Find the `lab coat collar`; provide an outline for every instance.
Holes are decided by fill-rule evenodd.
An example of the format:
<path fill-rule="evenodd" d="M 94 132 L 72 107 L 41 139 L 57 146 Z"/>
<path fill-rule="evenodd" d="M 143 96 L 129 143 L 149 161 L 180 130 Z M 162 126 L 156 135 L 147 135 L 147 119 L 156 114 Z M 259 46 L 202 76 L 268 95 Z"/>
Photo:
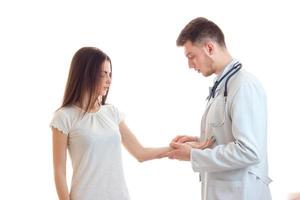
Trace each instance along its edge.
<path fill-rule="evenodd" d="M 225 74 L 233 67 L 236 62 L 240 62 L 236 59 L 234 57 L 231 62 L 224 67 L 222 71 L 214 80 L 214 82 L 220 79 L 221 79 L 221 77 Z"/>
<path fill-rule="evenodd" d="M 214 79 L 214 83 L 218 80 L 220 80 L 222 76 L 226 74 L 234 65 L 235 63 L 240 62 L 236 59 L 232 59 L 232 61 L 224 67 L 221 73 Z M 222 86 L 223 86 L 224 82 L 221 82 L 216 89 L 216 93 L 218 93 L 218 92 Z"/>

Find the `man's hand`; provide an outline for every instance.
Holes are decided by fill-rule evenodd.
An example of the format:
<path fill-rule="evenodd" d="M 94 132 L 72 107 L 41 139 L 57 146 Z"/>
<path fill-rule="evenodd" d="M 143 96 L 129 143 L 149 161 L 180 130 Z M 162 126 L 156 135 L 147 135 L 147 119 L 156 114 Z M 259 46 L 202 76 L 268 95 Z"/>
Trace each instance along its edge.
<path fill-rule="evenodd" d="M 203 149 L 211 147 L 215 142 L 216 141 L 214 137 L 213 136 L 208 139 L 202 142 L 186 142 L 186 144 L 190 145 L 192 148 Z"/>
<path fill-rule="evenodd" d="M 175 142 L 173 143 L 178 143 L 193 142 L 197 142 L 197 137 L 193 136 L 181 135 L 179 135 L 175 137 L 172 141 L 172 143 Z"/>
<path fill-rule="evenodd" d="M 169 146 L 175 150 L 173 150 L 167 153 L 168 158 L 173 159 L 181 160 L 185 161 L 189 161 L 190 159 L 191 146 L 185 143 L 181 143 L 171 142 Z"/>

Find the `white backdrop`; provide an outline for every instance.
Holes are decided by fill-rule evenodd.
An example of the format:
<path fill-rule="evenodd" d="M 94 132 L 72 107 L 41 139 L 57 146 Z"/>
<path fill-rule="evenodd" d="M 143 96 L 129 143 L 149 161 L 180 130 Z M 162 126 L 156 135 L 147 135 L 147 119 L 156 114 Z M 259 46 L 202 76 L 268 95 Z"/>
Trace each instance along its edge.
<path fill-rule="evenodd" d="M 299 46 L 300 42 L 299 11 L 295 1 L 286 0 L 274 1 L 253 0 L 249 1 L 203 1 L 199 0 L 165 1 L 160 0 L 142 1 L 118 1 L 114 0 L 100 1 L 42 1 L 0 0 L 0 78 L 1 104 L 0 175 L 0 199 L 16 199 L 47 200 L 57 199 L 54 187 L 51 151 L 51 132 L 48 126 L 54 111 L 60 104 L 62 97 L 71 59 L 76 50 L 83 46 L 96 46 L 108 53 L 113 62 L 113 82 L 110 92 L 108 102 L 117 105 L 126 115 L 127 124 L 145 146 L 166 146 L 174 136 L 181 133 L 199 135 L 199 123 L 205 104 L 205 100 L 212 78 L 206 79 L 188 68 L 182 49 L 176 47 L 175 42 L 180 30 L 192 19 L 199 16 L 207 17 L 217 23 L 224 31 L 228 48 L 232 55 L 242 61 L 246 69 L 256 75 L 263 83 L 268 94 L 269 117 L 269 153 L 270 175 L 274 182 L 270 184 L 274 200 L 284 200 L 288 192 L 300 191 L 299 135 L 299 116 L 300 109 L 299 82 Z M 200 184 L 189 163 L 165 159 L 140 163 L 133 159 L 124 149 L 123 158 L 126 177 L 132 200 L 170 199 L 175 200 L 183 199 L 194 200 L 200 199 Z"/>

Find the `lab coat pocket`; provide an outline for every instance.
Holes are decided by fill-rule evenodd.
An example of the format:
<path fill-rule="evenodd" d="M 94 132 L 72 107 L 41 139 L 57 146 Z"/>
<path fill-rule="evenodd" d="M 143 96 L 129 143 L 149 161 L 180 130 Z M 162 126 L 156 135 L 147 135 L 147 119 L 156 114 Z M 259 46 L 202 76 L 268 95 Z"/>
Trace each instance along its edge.
<path fill-rule="evenodd" d="M 217 96 L 215 100 L 212 103 L 210 107 L 209 114 L 209 126 L 214 127 L 219 127 L 223 126 L 225 122 L 225 118 L 226 114 L 225 115 L 226 110 L 225 106 L 226 106 L 225 100 L 223 96 Z"/>
<path fill-rule="evenodd" d="M 214 180 L 209 180 L 207 184 L 207 199 L 210 200 L 243 200 L 244 198 L 243 199 L 244 194 L 242 181 L 232 181 Z"/>

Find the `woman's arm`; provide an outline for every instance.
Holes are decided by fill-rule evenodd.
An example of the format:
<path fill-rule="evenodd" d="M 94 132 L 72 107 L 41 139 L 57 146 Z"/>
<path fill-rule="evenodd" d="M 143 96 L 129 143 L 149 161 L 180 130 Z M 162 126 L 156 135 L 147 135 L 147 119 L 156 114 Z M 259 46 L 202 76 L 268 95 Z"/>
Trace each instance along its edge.
<path fill-rule="evenodd" d="M 166 157 L 166 153 L 173 149 L 171 147 L 151 148 L 147 148 L 143 147 L 135 136 L 127 126 L 124 121 L 122 121 L 119 126 L 120 131 L 122 139 L 122 142 L 125 147 L 128 151 L 130 153 L 140 162 L 155 159 Z"/>
<path fill-rule="evenodd" d="M 67 135 L 62 133 L 62 132 L 55 128 L 52 128 L 53 136 L 53 160 L 54 174 L 56 189 L 59 199 L 60 200 L 70 200 L 69 195 L 68 187 L 67 186 L 66 173 L 66 169 L 67 149 Z"/>

